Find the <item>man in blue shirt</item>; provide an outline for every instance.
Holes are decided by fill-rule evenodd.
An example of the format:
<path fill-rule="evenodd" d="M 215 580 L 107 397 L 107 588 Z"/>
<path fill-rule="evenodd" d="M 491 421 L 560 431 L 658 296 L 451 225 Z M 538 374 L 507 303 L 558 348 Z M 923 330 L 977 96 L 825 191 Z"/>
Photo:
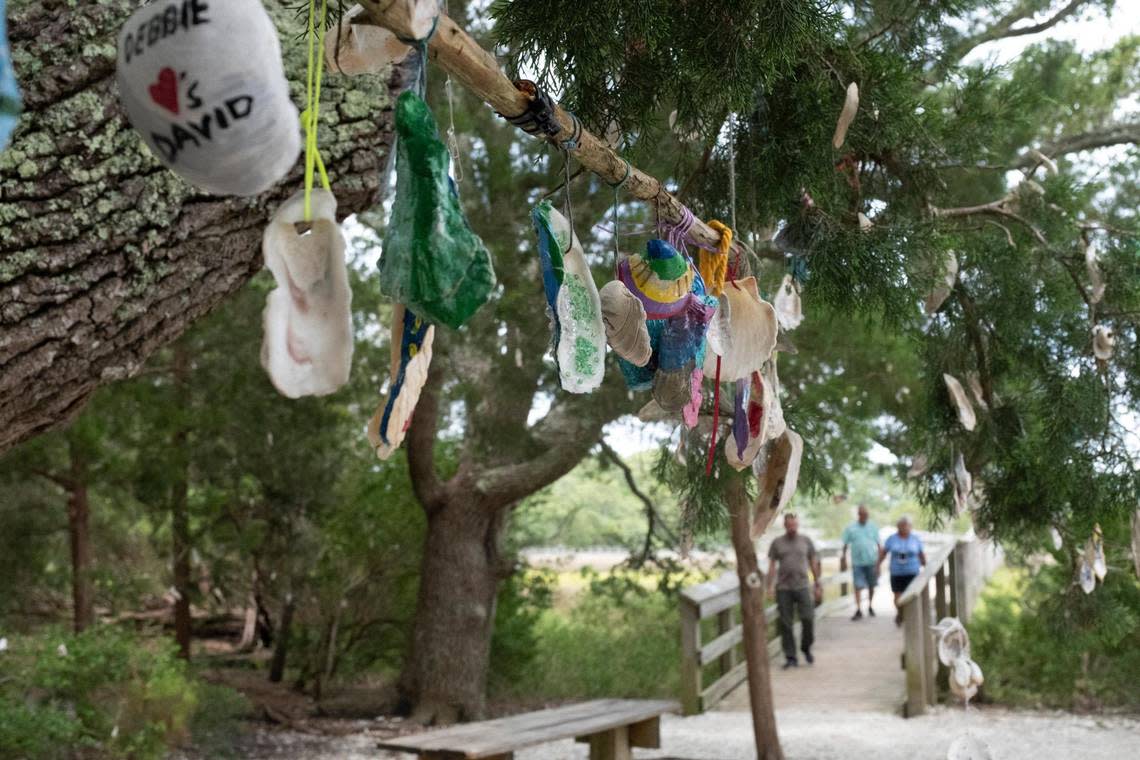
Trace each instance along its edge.
<path fill-rule="evenodd" d="M 847 549 L 851 546 L 852 577 L 855 590 L 856 609 L 852 621 L 862 620 L 861 599 L 862 590 L 866 589 L 868 596 L 868 615 L 874 616 L 873 597 L 878 578 L 877 565 L 881 549 L 879 539 L 879 527 L 869 520 L 869 513 L 866 506 L 861 504 L 858 508 L 858 519 L 845 528 L 842 536 L 843 546 L 840 566 L 842 571 L 847 569 Z"/>
<path fill-rule="evenodd" d="M 890 554 L 890 580 L 896 608 L 900 596 L 919 573 L 926 562 L 922 540 L 913 533 L 910 518 L 905 516 L 897 522 L 897 532 L 887 539 L 882 548 L 876 570 L 880 567 L 886 556 Z M 900 608 L 895 619 L 896 625 L 902 625 L 902 612 Z"/>

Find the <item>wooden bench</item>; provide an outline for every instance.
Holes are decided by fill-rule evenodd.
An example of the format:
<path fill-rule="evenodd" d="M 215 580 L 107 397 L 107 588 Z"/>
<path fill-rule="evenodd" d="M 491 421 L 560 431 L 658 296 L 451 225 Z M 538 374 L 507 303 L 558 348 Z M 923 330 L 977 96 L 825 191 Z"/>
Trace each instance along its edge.
<path fill-rule="evenodd" d="M 516 750 L 569 738 L 590 744 L 590 760 L 628 760 L 632 758 L 631 747 L 660 748 L 660 715 L 679 711 L 679 703 L 667 701 L 608 699 L 593 701 L 487 721 L 461 725 L 383 741 L 378 746 L 382 749 L 408 753 L 418 753 L 420 760 L 458 760 L 462 759 L 511 760 Z"/>

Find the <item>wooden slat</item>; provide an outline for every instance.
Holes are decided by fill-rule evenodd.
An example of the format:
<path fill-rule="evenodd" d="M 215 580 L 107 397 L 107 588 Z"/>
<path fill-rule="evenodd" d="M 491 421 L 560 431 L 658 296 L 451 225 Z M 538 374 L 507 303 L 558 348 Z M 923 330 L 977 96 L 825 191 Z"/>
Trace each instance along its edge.
<path fill-rule="evenodd" d="M 915 577 L 901 596 L 898 601 L 900 607 L 906 604 L 917 597 L 923 588 L 927 586 L 939 568 L 944 564 L 955 548 L 955 541 L 949 541 L 932 547 L 926 547 L 929 552 L 927 556 L 927 563 L 920 573 Z"/>
<path fill-rule="evenodd" d="M 700 649 L 698 653 L 698 661 L 701 666 L 711 663 L 723 654 L 733 649 L 736 645 L 741 643 L 743 638 L 743 629 L 742 625 L 737 625 L 724 633 Z"/>
<path fill-rule="evenodd" d="M 716 704 L 729 692 L 741 683 L 745 681 L 747 677 L 746 662 L 740 662 L 735 668 L 719 678 L 703 691 L 701 695 L 702 709 L 707 710 Z"/>
<path fill-rule="evenodd" d="M 461 758 L 487 758 L 535 745 L 563 739 L 602 733 L 619 727 L 641 722 L 665 713 L 677 712 L 679 705 L 671 701 L 610 699 L 600 700 L 426 732 L 421 734 L 384 740 L 378 746 L 382 749 L 408 752 L 449 753 Z"/>

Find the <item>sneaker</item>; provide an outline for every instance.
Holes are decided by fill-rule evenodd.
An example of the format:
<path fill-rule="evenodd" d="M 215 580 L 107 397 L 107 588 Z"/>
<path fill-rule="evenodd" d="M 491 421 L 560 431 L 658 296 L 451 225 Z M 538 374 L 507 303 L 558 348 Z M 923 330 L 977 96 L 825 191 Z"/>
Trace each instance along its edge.
<path fill-rule="evenodd" d="M 868 611 L 868 615 L 871 617 L 875 617 L 876 615 L 873 608 L 869 606 Z"/>
<path fill-rule="evenodd" d="M 857 609 L 855 613 L 850 620 L 857 621 L 862 619 L 863 617 L 862 611 Z"/>
<path fill-rule="evenodd" d="M 783 666 L 784 671 L 788 669 L 798 667 L 798 661 L 794 658 L 790 658 L 786 660 Z"/>
<path fill-rule="evenodd" d="M 805 650 L 803 653 L 806 661 L 808 665 L 814 664 L 814 657 L 810 651 Z"/>

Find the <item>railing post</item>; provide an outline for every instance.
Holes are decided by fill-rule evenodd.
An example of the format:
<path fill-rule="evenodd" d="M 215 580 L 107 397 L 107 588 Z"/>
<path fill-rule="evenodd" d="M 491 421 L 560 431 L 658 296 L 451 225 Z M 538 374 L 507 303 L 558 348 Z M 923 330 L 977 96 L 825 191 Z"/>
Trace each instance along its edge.
<path fill-rule="evenodd" d="M 926 703 L 931 706 L 937 703 L 936 680 L 937 663 L 932 626 L 929 582 L 923 586 L 918 599 L 921 611 L 922 630 L 925 676 L 924 682 Z"/>
<path fill-rule="evenodd" d="M 955 598 L 956 615 L 963 625 L 967 625 L 971 616 L 972 608 L 971 595 L 972 578 L 972 564 L 970 556 L 970 542 L 958 541 L 952 555 L 954 559 L 955 579 Z"/>
<path fill-rule="evenodd" d="M 905 713 L 908 718 L 924 714 L 926 710 L 926 677 L 927 671 L 925 645 L 926 638 L 922 630 L 921 598 L 917 597 L 903 605 L 906 679 L 906 696 Z"/>
<path fill-rule="evenodd" d="M 734 608 L 730 608 L 717 614 L 717 624 L 718 636 L 728 633 L 734 628 Z M 734 646 L 719 658 L 720 675 L 728 674 L 737 665 L 736 647 Z"/>
<path fill-rule="evenodd" d="M 681 618 L 681 658 L 681 700 L 683 714 L 687 716 L 699 714 L 701 710 L 702 677 L 699 657 L 700 645 L 700 617 L 699 606 L 682 596 L 680 608 Z"/>
<path fill-rule="evenodd" d="M 936 617 L 939 621 L 949 615 L 947 595 L 947 567 L 953 567 L 953 551 L 948 562 L 943 564 L 936 573 L 935 580 L 935 607 Z M 939 691 L 949 690 L 949 669 L 936 659 L 937 665 L 936 686 Z M 935 654 L 938 652 L 935 647 Z"/>

